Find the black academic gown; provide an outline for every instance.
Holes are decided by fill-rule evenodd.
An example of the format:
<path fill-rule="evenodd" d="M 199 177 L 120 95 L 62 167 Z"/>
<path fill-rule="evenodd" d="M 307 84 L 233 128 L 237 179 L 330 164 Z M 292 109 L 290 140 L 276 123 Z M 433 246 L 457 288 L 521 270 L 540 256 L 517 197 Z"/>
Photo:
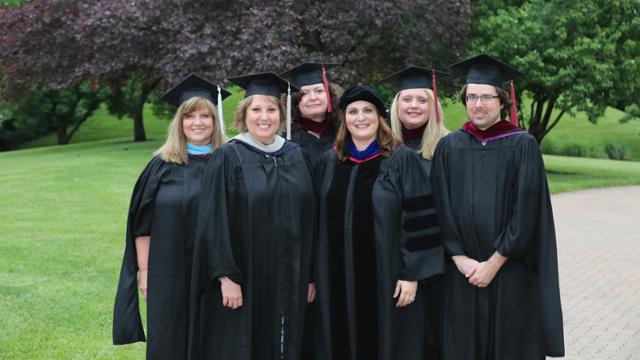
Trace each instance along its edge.
<path fill-rule="evenodd" d="M 313 167 L 319 161 L 323 153 L 332 148 L 335 141 L 336 135 L 335 131 L 332 127 L 326 132 L 324 133 L 318 138 L 299 126 L 297 123 L 293 122 L 291 130 L 291 141 L 301 146 L 306 152 Z"/>
<path fill-rule="evenodd" d="M 441 358 L 440 343 L 440 319 L 442 303 L 442 274 L 438 274 L 421 282 L 420 287 L 425 314 L 425 353 L 426 359 L 433 360 L 437 360 Z M 422 138 L 405 140 L 404 145 L 418 152 L 422 143 Z M 419 154 L 421 164 L 428 177 L 431 171 L 431 160 L 422 158 Z"/>
<path fill-rule="evenodd" d="M 125 344 L 145 340 L 144 332 L 139 312 L 139 299 L 137 287 L 137 276 L 138 270 L 135 243 L 135 237 L 149 235 L 151 239 L 148 260 L 147 327 L 148 331 L 147 359 L 186 359 L 188 338 L 188 301 L 192 262 L 192 255 L 200 193 L 200 184 L 208 158 L 189 156 L 188 164 L 182 165 L 166 163 L 158 157 L 151 160 L 140 176 L 134 188 L 128 214 L 125 251 L 115 303 L 113 326 L 113 344 Z"/>
<path fill-rule="evenodd" d="M 464 359 L 491 360 L 505 359 L 540 360 L 546 356 L 560 356 L 564 354 L 563 327 L 559 293 L 556 245 L 553 217 L 543 162 L 536 139 L 524 132 L 493 141 L 483 143 L 465 131 L 458 131 L 442 139 L 437 146 L 432 167 L 432 181 L 443 228 L 443 241 L 447 254 L 443 316 L 443 358 L 450 360 Z M 472 286 L 449 258 L 455 255 L 466 255 L 478 261 L 486 260 L 496 251 L 509 258 L 488 287 L 480 288 Z"/>
<path fill-rule="evenodd" d="M 316 179 L 319 196 L 319 229 L 316 272 L 317 298 L 321 321 L 317 324 L 316 339 L 319 343 L 317 358 L 328 360 L 356 359 L 379 360 L 401 359 L 406 360 L 423 360 L 424 321 L 421 291 L 417 292 L 415 302 L 403 308 L 396 308 L 393 295 L 397 280 L 417 281 L 428 278 L 443 271 L 443 249 L 441 245 L 436 211 L 428 180 L 416 154 L 408 148 L 398 148 L 388 158 L 381 156 L 360 164 L 338 161 L 335 151 L 326 152 L 316 169 Z"/>
<path fill-rule="evenodd" d="M 332 148 L 335 141 L 336 135 L 335 131 L 332 127 L 318 138 L 301 127 L 296 122 L 292 122 L 291 141 L 301 146 L 306 152 L 313 169 L 324 153 Z M 318 359 L 315 356 L 316 351 L 313 347 L 314 329 L 314 320 L 317 316 L 316 302 L 306 305 L 304 334 L 303 335 L 303 344 L 301 356 L 301 360 L 309 360 Z"/>
<path fill-rule="evenodd" d="M 281 349 L 284 359 L 298 360 L 300 350 L 309 271 L 310 247 L 315 230 L 315 199 L 312 179 L 304 151 L 296 144 L 287 141 L 277 156 L 269 156 L 239 141 L 233 140 L 217 150 L 210 162 L 204 175 L 203 193 L 217 195 L 204 198 L 201 203 L 194 260 L 192 322 L 193 336 L 190 348 L 190 359 L 261 360 L 281 359 Z M 223 307 L 219 278 L 225 275 L 242 287 L 243 306 L 235 310 Z"/>

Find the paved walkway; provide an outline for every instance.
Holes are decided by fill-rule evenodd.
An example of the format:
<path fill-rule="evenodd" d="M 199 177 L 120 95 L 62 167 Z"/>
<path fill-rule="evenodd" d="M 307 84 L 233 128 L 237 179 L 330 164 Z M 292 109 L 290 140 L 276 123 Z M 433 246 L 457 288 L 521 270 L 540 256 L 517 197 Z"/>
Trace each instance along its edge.
<path fill-rule="evenodd" d="M 560 282 L 564 319 L 566 359 L 579 360 L 640 359 L 640 186 L 581 191 L 556 195 L 552 197 L 558 243 Z"/>

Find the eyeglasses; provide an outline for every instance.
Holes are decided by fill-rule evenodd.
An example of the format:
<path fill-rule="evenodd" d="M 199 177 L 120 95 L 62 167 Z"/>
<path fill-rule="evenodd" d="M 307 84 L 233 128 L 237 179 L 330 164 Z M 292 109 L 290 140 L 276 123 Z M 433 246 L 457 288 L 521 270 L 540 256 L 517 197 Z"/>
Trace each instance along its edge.
<path fill-rule="evenodd" d="M 494 96 L 485 94 L 485 95 L 478 96 L 474 94 L 471 94 L 466 96 L 466 101 L 470 103 L 475 103 L 478 99 L 482 102 L 489 102 L 495 99 L 499 98 L 499 96 Z"/>

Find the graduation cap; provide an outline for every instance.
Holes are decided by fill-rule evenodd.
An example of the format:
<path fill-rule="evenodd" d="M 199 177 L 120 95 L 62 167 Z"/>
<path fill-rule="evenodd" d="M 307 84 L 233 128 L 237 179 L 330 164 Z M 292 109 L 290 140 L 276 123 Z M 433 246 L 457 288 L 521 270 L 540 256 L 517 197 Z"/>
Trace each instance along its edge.
<path fill-rule="evenodd" d="M 440 111 L 438 106 L 439 100 L 438 100 L 436 79 L 437 75 L 442 76 L 448 76 L 448 73 L 432 69 L 428 69 L 412 65 L 400 71 L 381 79 L 380 82 L 388 82 L 396 84 L 396 93 L 408 89 L 417 89 L 426 88 L 431 89 L 434 93 L 436 119 L 437 123 L 441 121 Z"/>
<path fill-rule="evenodd" d="M 491 85 L 503 89 L 505 80 L 509 80 L 510 84 L 510 93 L 512 104 L 509 118 L 514 126 L 519 126 L 518 121 L 515 94 L 513 83 L 514 78 L 524 74 L 510 65 L 503 62 L 487 54 L 483 53 L 462 61 L 450 65 L 450 68 L 458 71 L 467 73 L 466 84 L 482 84 Z"/>
<path fill-rule="evenodd" d="M 332 63 L 303 63 L 281 74 L 281 76 L 290 79 L 295 86 L 299 88 L 303 86 L 322 83 L 327 97 L 327 112 L 332 112 L 331 101 L 326 74 L 326 70 L 337 65 Z"/>
<path fill-rule="evenodd" d="M 217 106 L 218 111 L 218 118 L 221 131 L 224 135 L 224 124 L 222 106 L 218 106 L 227 97 L 232 94 L 228 91 L 196 74 L 191 74 L 165 93 L 160 99 L 176 107 L 178 107 L 188 100 L 194 97 L 200 97 L 210 101 Z"/>
<path fill-rule="evenodd" d="M 353 102 L 361 100 L 370 102 L 377 108 L 379 116 L 384 117 L 386 113 L 386 109 L 384 101 L 380 97 L 376 91 L 372 87 L 365 85 L 357 85 L 352 87 L 345 91 L 339 101 L 339 105 L 342 110 L 345 110 L 348 105 Z"/>
<path fill-rule="evenodd" d="M 264 72 L 233 77 L 228 79 L 245 90 L 245 98 L 256 94 L 272 96 L 279 99 L 282 93 L 287 93 L 291 87 L 292 91 L 297 91 L 296 87 L 290 85 L 290 83 L 273 72 Z"/>
<path fill-rule="evenodd" d="M 233 77 L 228 79 L 245 90 L 245 98 L 254 95 L 263 95 L 272 96 L 279 100 L 282 93 L 287 93 L 287 139 L 290 140 L 291 126 L 291 102 L 290 95 L 291 91 L 298 91 L 297 87 L 293 86 L 287 81 L 276 74 L 272 72 L 264 72 Z"/>

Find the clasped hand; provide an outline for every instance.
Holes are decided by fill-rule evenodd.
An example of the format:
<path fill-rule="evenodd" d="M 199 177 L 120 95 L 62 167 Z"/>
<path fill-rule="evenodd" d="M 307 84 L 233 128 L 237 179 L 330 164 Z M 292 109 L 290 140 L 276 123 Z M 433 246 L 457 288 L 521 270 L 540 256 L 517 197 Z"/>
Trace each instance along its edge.
<path fill-rule="evenodd" d="M 465 277 L 469 279 L 469 283 L 475 286 L 482 288 L 487 287 L 492 282 L 500 267 L 500 266 L 490 259 L 481 263 L 464 255 L 460 255 L 458 256 L 453 256 L 454 263 L 458 269 Z"/>

